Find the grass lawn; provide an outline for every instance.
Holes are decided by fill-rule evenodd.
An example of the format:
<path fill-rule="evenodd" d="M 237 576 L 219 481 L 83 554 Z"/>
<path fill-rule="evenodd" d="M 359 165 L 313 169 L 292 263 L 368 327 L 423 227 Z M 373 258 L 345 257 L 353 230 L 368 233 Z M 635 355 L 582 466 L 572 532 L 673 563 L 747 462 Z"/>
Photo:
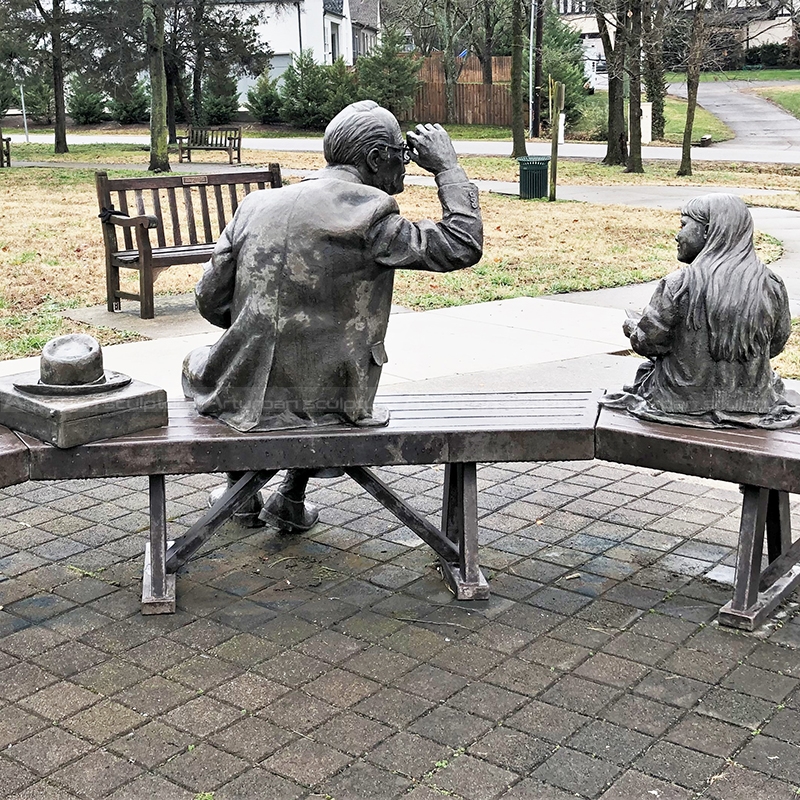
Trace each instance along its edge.
<path fill-rule="evenodd" d="M 780 106 L 794 116 L 800 119 L 800 83 L 796 86 L 768 87 L 759 87 L 752 90 L 754 92 Z"/>
<path fill-rule="evenodd" d="M 686 116 L 686 100 L 668 96 L 665 101 L 665 142 L 672 144 L 681 144 Z M 710 134 L 714 141 L 722 141 L 734 138 L 733 132 L 713 114 L 698 106 L 693 127 L 693 139 L 698 140 L 702 135 Z M 608 99 L 607 92 L 598 92 L 587 97 L 584 116 L 571 130 L 574 135 L 581 136 L 591 132 L 598 118 L 603 116 L 607 107 Z"/>
<path fill-rule="evenodd" d="M 701 72 L 700 78 L 701 82 L 707 82 L 733 80 L 752 81 L 800 81 L 800 69 L 777 69 L 718 71 Z M 665 77 L 668 83 L 686 83 L 686 73 L 667 73 Z"/>

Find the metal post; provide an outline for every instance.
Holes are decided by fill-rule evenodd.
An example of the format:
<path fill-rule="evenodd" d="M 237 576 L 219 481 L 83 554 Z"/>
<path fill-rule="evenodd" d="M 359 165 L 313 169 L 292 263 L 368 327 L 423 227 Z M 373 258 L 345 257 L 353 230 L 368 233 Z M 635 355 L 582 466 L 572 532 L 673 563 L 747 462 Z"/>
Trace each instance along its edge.
<path fill-rule="evenodd" d="M 20 82 L 19 86 L 21 106 L 22 111 L 26 143 L 29 143 L 29 138 L 27 121 L 24 94 L 23 84 Z"/>
<path fill-rule="evenodd" d="M 533 139 L 533 119 L 534 71 L 533 67 L 534 55 L 534 32 L 537 0 L 531 0 L 531 14 L 529 38 L 529 74 L 528 78 L 529 84 L 529 123 L 528 127 L 529 133 L 529 137 Z"/>

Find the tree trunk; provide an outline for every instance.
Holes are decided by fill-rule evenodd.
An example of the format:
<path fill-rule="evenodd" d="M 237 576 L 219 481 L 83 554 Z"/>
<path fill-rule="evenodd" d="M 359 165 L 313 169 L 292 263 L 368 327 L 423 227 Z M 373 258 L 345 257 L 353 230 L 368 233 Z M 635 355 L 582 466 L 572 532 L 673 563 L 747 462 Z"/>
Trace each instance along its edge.
<path fill-rule="evenodd" d="M 56 154 L 63 154 L 68 152 L 66 136 L 66 120 L 64 82 L 64 66 L 62 48 L 62 24 L 63 0 L 53 0 L 51 23 L 52 57 L 53 81 L 55 116 L 54 122 L 55 126 L 55 135 L 54 148 Z"/>
<path fill-rule="evenodd" d="M 143 0 L 143 23 L 145 30 L 150 79 L 151 97 L 151 116 L 150 123 L 151 137 L 149 170 L 159 172 L 170 172 L 168 147 L 166 78 L 164 62 L 164 10 L 163 0 Z"/>
<path fill-rule="evenodd" d="M 166 115 L 168 135 L 168 144 L 177 144 L 176 115 L 176 107 L 175 103 L 176 97 L 176 93 L 175 78 L 173 70 L 169 62 L 165 62 L 166 98 Z"/>
<path fill-rule="evenodd" d="M 523 87 L 522 89 L 525 12 L 521 0 L 512 0 L 512 42 L 511 81 L 512 116 L 512 136 L 513 140 L 512 157 L 517 158 L 527 156 L 525 133 Z"/>
<path fill-rule="evenodd" d="M 493 81 L 493 62 L 494 34 L 491 17 L 491 4 L 493 0 L 484 0 L 483 5 L 484 44 L 482 62 L 482 80 L 485 85 L 492 85 Z"/>
<path fill-rule="evenodd" d="M 644 81 L 647 100 L 652 104 L 652 139 L 659 140 L 664 139 L 665 121 L 664 101 L 666 94 L 666 88 L 663 49 L 664 37 L 664 19 L 666 7 L 666 0 L 643 0 L 642 14 L 644 60 Z"/>
<path fill-rule="evenodd" d="M 193 23 L 193 42 L 195 61 L 192 77 L 192 113 L 191 120 L 194 125 L 202 125 L 204 115 L 202 106 L 203 94 L 202 84 L 204 71 L 205 49 L 203 38 L 202 22 L 205 11 L 205 0 L 195 0 Z"/>
<path fill-rule="evenodd" d="M 545 0 L 538 0 L 536 4 L 535 37 L 534 68 L 534 75 L 532 135 L 538 138 L 541 134 L 541 121 L 542 89 L 543 35 L 546 6 Z"/>
<path fill-rule="evenodd" d="M 627 160 L 627 135 L 624 108 L 625 18 L 623 0 L 616 0 L 613 11 L 616 33 L 613 47 L 607 21 L 601 7 L 596 6 L 596 17 L 605 53 L 608 72 L 608 134 L 607 151 L 602 163 L 610 165 L 625 165 Z"/>
<path fill-rule="evenodd" d="M 628 29 L 628 51 L 630 80 L 629 97 L 630 151 L 628 155 L 626 173 L 643 173 L 641 123 L 641 61 L 642 39 L 642 7 L 641 0 L 631 0 L 630 7 L 630 25 Z"/>
<path fill-rule="evenodd" d="M 691 145 L 701 66 L 705 41 L 704 30 L 704 6 L 705 0 L 696 0 L 692 21 L 687 68 L 687 112 L 682 145 L 682 156 L 677 176 L 692 176 Z"/>

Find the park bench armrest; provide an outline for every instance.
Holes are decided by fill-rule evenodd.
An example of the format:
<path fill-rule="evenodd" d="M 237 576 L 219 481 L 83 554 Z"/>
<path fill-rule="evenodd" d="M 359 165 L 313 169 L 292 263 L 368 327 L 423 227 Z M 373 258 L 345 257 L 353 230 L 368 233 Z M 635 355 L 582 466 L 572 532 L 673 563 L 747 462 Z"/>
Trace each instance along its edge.
<path fill-rule="evenodd" d="M 123 227 L 136 227 L 138 226 L 149 229 L 154 229 L 158 227 L 158 220 L 156 216 L 152 215 L 145 215 L 130 217 L 111 214 L 103 221 Z"/>

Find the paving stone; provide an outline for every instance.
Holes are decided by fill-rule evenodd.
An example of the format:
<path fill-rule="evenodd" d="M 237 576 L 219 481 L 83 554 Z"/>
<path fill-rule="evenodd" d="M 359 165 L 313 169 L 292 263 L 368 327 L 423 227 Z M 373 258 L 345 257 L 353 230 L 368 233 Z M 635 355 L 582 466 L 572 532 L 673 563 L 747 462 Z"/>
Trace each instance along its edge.
<path fill-rule="evenodd" d="M 512 787 L 507 793 L 503 794 L 500 800 L 574 800 L 574 793 L 567 792 L 537 780 L 529 779 L 524 779 Z"/>
<path fill-rule="evenodd" d="M 770 776 L 779 778 L 797 785 L 800 784 L 800 747 L 763 734 L 754 737 L 737 756 L 737 762 L 746 767 L 757 770 Z"/>
<path fill-rule="evenodd" d="M 575 734 L 568 742 L 570 747 L 622 766 L 628 765 L 648 747 L 653 743 L 653 738 L 607 722 L 597 720 L 590 723 Z"/>
<path fill-rule="evenodd" d="M 208 692 L 210 696 L 228 703 L 239 709 L 252 712 L 268 705 L 289 691 L 286 688 L 256 673 L 246 672 Z"/>
<path fill-rule="evenodd" d="M 229 727 L 209 737 L 209 742 L 220 749 L 233 754 L 251 762 L 259 762 L 295 738 L 293 734 L 259 717 L 247 715 Z"/>
<path fill-rule="evenodd" d="M 105 699 L 83 711 L 63 721 L 63 727 L 75 734 L 98 744 L 105 744 L 123 733 L 133 729 L 142 724 L 146 721 L 146 717 L 111 700 Z"/>
<path fill-rule="evenodd" d="M 475 682 L 467 686 L 449 699 L 447 705 L 465 712 L 469 712 L 496 722 L 520 708 L 528 702 L 529 698 L 524 695 L 482 682 Z"/>
<path fill-rule="evenodd" d="M 416 625 L 406 625 L 391 634 L 382 641 L 383 646 L 415 659 L 422 660 L 429 658 L 448 644 L 446 636 Z"/>
<path fill-rule="evenodd" d="M 702 651 L 685 647 L 679 647 L 670 657 L 666 659 L 663 666 L 664 670 L 675 673 L 707 683 L 716 683 L 736 666 L 736 661 L 711 653 L 706 653 Z"/>
<path fill-rule="evenodd" d="M 281 727 L 301 733 L 306 733 L 336 714 L 336 708 L 297 689 L 283 696 L 261 711 L 259 715 Z"/>
<path fill-rule="evenodd" d="M 630 631 L 626 631 L 608 642 L 602 647 L 603 651 L 651 666 L 656 665 L 670 655 L 676 647 L 674 643 L 660 641 L 647 636 L 642 636 Z"/>
<path fill-rule="evenodd" d="M 112 695 L 149 677 L 149 673 L 145 670 L 118 658 L 113 657 L 101 663 L 90 667 L 73 677 L 72 680 L 90 691 L 103 695 Z"/>
<path fill-rule="evenodd" d="M 446 745 L 408 731 L 401 731 L 382 742 L 367 756 L 368 760 L 391 771 L 396 771 L 403 775 L 418 779 L 427 773 L 437 768 L 437 763 L 445 761 L 451 757 L 452 749 Z"/>
<path fill-rule="evenodd" d="M 774 706 L 766 701 L 740 693 L 720 688 L 715 688 L 706 694 L 701 705 L 697 709 L 699 713 L 737 725 L 743 726 L 752 730 L 761 727 L 762 723 L 770 716 Z"/>
<path fill-rule="evenodd" d="M 143 798 L 163 798 L 171 800 L 193 800 L 195 794 L 161 777 L 149 773 L 145 773 L 132 782 L 119 789 L 109 796 L 108 800 L 143 800 Z"/>
<path fill-rule="evenodd" d="M 749 666 L 744 665 L 736 668 L 721 684 L 723 687 L 774 702 L 778 702 L 786 698 L 800 683 L 797 679 Z"/>
<path fill-rule="evenodd" d="M 154 676 L 117 694 L 114 699 L 147 716 L 156 716 L 178 706 L 183 703 L 195 697 L 195 693 L 181 685 L 158 676 Z"/>
<path fill-rule="evenodd" d="M 484 680 L 488 683 L 493 684 L 517 693 L 534 696 L 553 683 L 559 675 L 551 670 L 541 666 L 515 658 L 510 658 L 488 674 Z"/>
<path fill-rule="evenodd" d="M 592 652 L 587 648 L 561 641 L 545 636 L 540 638 L 522 651 L 518 653 L 518 657 L 524 660 L 528 660 L 561 671 L 566 671 L 572 669 L 586 659 Z"/>
<path fill-rule="evenodd" d="M 660 736 L 682 715 L 680 710 L 646 698 L 633 695 L 624 695 L 603 712 L 603 717 L 609 721 L 624 727 L 652 736 Z"/>
<path fill-rule="evenodd" d="M 188 749 L 160 766 L 157 771 L 169 779 L 174 781 L 197 793 L 210 792 L 225 784 L 244 771 L 247 767 L 247 763 L 206 743 L 201 743 L 192 749 Z"/>
<path fill-rule="evenodd" d="M 619 777 L 612 787 L 602 794 L 600 800 L 651 800 L 655 797 L 659 800 L 690 800 L 695 794 L 691 791 L 635 770 L 630 770 Z"/>
<path fill-rule="evenodd" d="M 324 744 L 304 738 L 291 743 L 271 756 L 262 763 L 265 768 L 284 777 L 307 786 L 314 786 L 333 775 L 352 761 L 350 757 Z"/>
<path fill-rule="evenodd" d="M 598 758 L 593 758 L 577 751 L 563 747 L 555 751 L 552 756 L 533 772 L 533 777 L 584 797 L 597 797 L 608 784 L 619 774 L 620 770 L 616 765 Z"/>
<path fill-rule="evenodd" d="M 672 642 L 678 644 L 684 641 L 698 630 L 697 624 L 678 618 L 656 613 L 641 616 L 631 627 L 632 632 L 640 635 L 651 636 L 660 640 Z"/>
<path fill-rule="evenodd" d="M 29 770 L 4 758 L 0 757 L 0 793 L 3 797 L 16 798 L 20 795 L 16 794 L 23 788 L 36 781 L 36 775 Z"/>
<path fill-rule="evenodd" d="M 558 680 L 551 688 L 544 692 L 541 699 L 549 703 L 584 714 L 596 714 L 604 707 L 620 696 L 621 692 L 616 688 L 599 684 L 570 675 L 566 675 Z"/>
<path fill-rule="evenodd" d="M 133 762 L 142 766 L 147 769 L 151 769 L 182 752 L 194 741 L 194 737 L 187 733 L 166 725 L 159 721 L 151 721 L 145 725 L 125 735 L 121 736 L 109 745 L 109 749 Z"/>
<path fill-rule="evenodd" d="M 27 768 L 40 775 L 47 775 L 66 763 L 91 750 L 90 744 L 64 731 L 54 727 L 50 727 L 37 733 L 21 742 L 12 745 L 6 749 L 5 753 L 21 763 Z"/>
<path fill-rule="evenodd" d="M 467 749 L 470 754 L 522 775 L 528 774 L 550 756 L 555 747 L 552 743 L 537 739 L 521 732 L 504 727 L 499 727 L 493 729 Z"/>
<path fill-rule="evenodd" d="M 405 690 L 426 699 L 439 702 L 446 699 L 468 684 L 467 679 L 459 675 L 455 675 L 443 669 L 427 664 L 423 664 L 398 679 L 398 684 Z"/>
<path fill-rule="evenodd" d="M 416 733 L 427 738 L 455 749 L 462 747 L 474 741 L 493 726 L 490 722 L 476 715 L 453 709 L 443 706 L 439 706 L 415 721 L 407 728 L 411 732 Z"/>
<path fill-rule="evenodd" d="M 35 663 L 49 672 L 64 678 L 72 676 L 108 659 L 108 655 L 86 645 L 80 642 L 67 642 L 34 658 Z"/>
<path fill-rule="evenodd" d="M 391 683 L 400 676 L 407 673 L 419 664 L 417 660 L 379 645 L 372 645 L 365 650 L 356 654 L 347 661 L 347 669 L 374 681 L 379 681 L 385 684 Z"/>
<path fill-rule="evenodd" d="M 297 646 L 297 650 L 305 655 L 318 660 L 336 664 L 348 659 L 348 667 L 352 670 L 352 657 L 365 648 L 366 644 L 358 640 L 331 630 L 323 630 L 322 632 L 303 641 Z"/>
<path fill-rule="evenodd" d="M 800 746 L 800 712 L 790 709 L 784 709 L 780 710 L 764 728 L 763 732 L 768 735 Z"/>
<path fill-rule="evenodd" d="M 396 727 L 404 727 L 431 708 L 435 704 L 420 697 L 406 693 L 394 688 L 386 688 L 360 702 L 352 710 L 360 714 Z"/>
<path fill-rule="evenodd" d="M 339 774 L 323 783 L 319 790 L 329 796 L 339 798 L 343 800 L 372 800 L 377 797 L 387 800 L 391 800 L 405 793 L 412 782 L 391 771 L 386 771 L 366 762 L 359 762 L 347 767 Z"/>
<path fill-rule="evenodd" d="M 504 724 L 545 740 L 557 743 L 563 742 L 579 728 L 589 721 L 589 717 L 535 700 L 505 720 Z"/>
<path fill-rule="evenodd" d="M 290 650 L 282 653 L 254 668 L 258 673 L 275 682 L 289 687 L 296 688 L 324 674 L 329 668 L 329 664 L 318 659 L 312 658 L 294 650 Z"/>
<path fill-rule="evenodd" d="M 371 750 L 394 733 L 394 729 L 380 722 L 349 712 L 344 712 L 329 720 L 313 731 L 312 736 L 315 740 L 325 743 L 353 756 L 360 756 Z"/>
<path fill-rule="evenodd" d="M 629 660 L 611 655 L 600 653 L 589 658 L 574 670 L 574 675 L 619 688 L 625 688 L 639 682 L 647 672 L 647 667 Z"/>
<path fill-rule="evenodd" d="M 533 633 L 496 622 L 485 626 L 467 639 L 468 643 L 473 643 L 479 646 L 495 650 L 507 655 L 515 653 L 533 641 L 537 637 Z"/>
<path fill-rule="evenodd" d="M 697 714 L 689 714 L 670 730 L 667 737 L 670 741 L 707 754 L 728 758 L 746 742 L 751 738 L 751 732 L 747 729 Z"/>
<path fill-rule="evenodd" d="M 42 730 L 47 727 L 47 723 L 37 716 L 13 706 L 8 706 L 2 710 L 0 717 L 0 750 L 8 746 L 24 739 L 32 734 Z"/>
<path fill-rule="evenodd" d="M 24 789 L 18 792 L 19 784 L 15 785 L 13 780 L 7 781 L 4 776 L 3 783 L 13 794 L 14 800 L 74 800 L 77 796 L 63 788 L 47 781 L 43 780 L 30 785 Z"/>
<path fill-rule="evenodd" d="M 66 786 L 74 792 L 96 797 L 108 794 L 138 776 L 142 771 L 140 767 L 101 749 L 93 752 L 53 774 L 52 779 Z"/>
<path fill-rule="evenodd" d="M 634 689 L 635 693 L 644 695 L 655 700 L 684 708 L 690 708 L 702 697 L 708 692 L 711 686 L 705 683 L 661 670 L 653 669 Z"/>
<path fill-rule="evenodd" d="M 469 800 L 491 800 L 501 794 L 504 790 L 517 781 L 517 777 L 514 773 L 468 755 L 464 755 L 454 759 L 445 767 L 426 779 L 428 784 L 445 792 L 452 792 Z"/>
<path fill-rule="evenodd" d="M 263 798 L 274 798 L 282 800 L 296 800 L 307 791 L 294 783 L 271 773 L 263 769 L 255 768 L 249 770 L 214 792 L 214 800 L 263 800 Z"/>
<path fill-rule="evenodd" d="M 200 738 L 204 738 L 239 719 L 241 715 L 235 709 L 208 696 L 200 696 L 184 703 L 180 707 L 169 712 L 162 717 L 163 721 L 170 725 Z"/>
<path fill-rule="evenodd" d="M 752 637 L 747 637 L 738 631 L 717 626 L 707 626 L 698 632 L 691 640 L 691 648 L 736 661 L 745 659 L 757 646 L 757 642 Z"/>
<path fill-rule="evenodd" d="M 54 721 L 60 721 L 82 709 L 86 708 L 100 700 L 100 696 L 67 681 L 63 681 L 40 690 L 34 694 L 19 701 L 22 706 L 44 717 Z"/>
<path fill-rule="evenodd" d="M 707 791 L 708 797 L 717 800 L 796 800 L 797 792 L 795 787 L 781 781 L 769 778 L 765 775 L 743 768 L 738 765 L 732 765 L 716 778 Z"/>
<path fill-rule="evenodd" d="M 721 772 L 725 765 L 725 760 L 704 754 L 667 742 L 658 742 L 634 764 L 639 770 L 696 791 L 699 791 L 708 785 L 712 777 Z"/>

